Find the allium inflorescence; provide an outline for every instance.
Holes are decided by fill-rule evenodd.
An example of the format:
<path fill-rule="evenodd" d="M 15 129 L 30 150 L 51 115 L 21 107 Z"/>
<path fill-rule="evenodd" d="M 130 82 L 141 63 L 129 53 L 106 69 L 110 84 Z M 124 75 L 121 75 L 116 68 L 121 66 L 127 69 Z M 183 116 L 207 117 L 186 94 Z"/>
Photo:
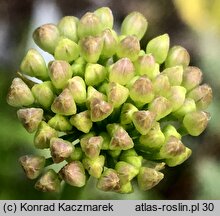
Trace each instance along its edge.
<path fill-rule="evenodd" d="M 19 108 L 17 115 L 25 129 L 30 133 L 35 133 L 33 144 L 38 149 L 49 149 L 51 157 L 47 158 L 39 155 L 25 155 L 20 158 L 20 163 L 29 179 L 38 179 L 35 185 L 36 189 L 46 192 L 61 191 L 61 181 L 76 187 L 83 187 L 90 176 L 97 178 L 97 188 L 104 191 L 112 191 L 122 193 L 129 193 L 133 191 L 132 181 L 136 179 L 140 190 L 148 190 L 158 184 L 164 176 L 161 171 L 166 165 L 171 167 L 179 165 L 189 158 L 191 150 L 182 143 L 181 137 L 188 134 L 194 136 L 200 135 L 206 128 L 210 115 L 205 111 L 212 99 L 212 89 L 206 84 L 202 84 L 202 73 L 200 69 L 189 65 L 190 57 L 186 49 L 180 46 L 170 47 L 170 40 L 167 33 L 151 39 L 143 51 L 140 47 L 140 41 L 146 32 L 148 25 L 146 18 L 138 12 L 132 12 L 122 22 L 120 35 L 113 30 L 113 16 L 110 8 L 104 7 L 92 12 L 88 12 L 80 19 L 73 16 L 67 16 L 62 18 L 57 25 L 51 24 L 46 24 L 36 29 L 33 34 L 34 41 L 40 48 L 54 56 L 54 60 L 46 64 L 40 53 L 34 49 L 30 49 L 21 62 L 19 76 L 13 80 L 7 98 L 8 104 Z M 49 165 L 64 162 L 64 166 L 56 173 Z M 30 77 L 36 77 L 40 82 L 36 83 Z"/>

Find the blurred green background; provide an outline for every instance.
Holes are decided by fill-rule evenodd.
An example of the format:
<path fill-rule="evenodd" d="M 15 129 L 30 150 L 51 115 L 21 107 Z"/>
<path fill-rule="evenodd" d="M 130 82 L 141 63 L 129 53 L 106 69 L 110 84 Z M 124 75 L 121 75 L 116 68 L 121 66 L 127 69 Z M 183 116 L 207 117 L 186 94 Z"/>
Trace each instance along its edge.
<path fill-rule="evenodd" d="M 0 130 L 0 199 L 220 199 L 220 117 L 219 112 L 220 106 L 220 0 L 136 0 L 132 1 L 126 0 L 67 0 L 63 1 L 47 0 L 0 0 L 0 121 L 1 125 Z M 191 64 L 200 67 L 204 75 L 204 82 L 212 85 L 214 96 L 213 102 L 208 111 L 212 114 L 208 127 L 202 135 L 196 138 L 188 137 L 184 138 L 184 143 L 193 150 L 192 156 L 181 166 L 164 169 L 165 178 L 158 186 L 147 192 L 141 192 L 136 188 L 134 194 L 122 195 L 97 191 L 94 186 L 94 182 L 92 178 L 84 189 L 76 189 L 65 185 L 62 195 L 46 194 L 36 191 L 33 186 L 34 182 L 27 179 L 18 163 L 18 159 L 21 155 L 33 153 L 32 135 L 28 134 L 18 121 L 16 115 L 16 109 L 7 105 L 5 100 L 8 88 L 27 49 L 31 47 L 36 48 L 31 37 L 33 30 L 40 25 L 47 23 L 56 23 L 63 16 L 67 15 L 82 16 L 86 11 L 90 11 L 102 6 L 107 6 L 112 9 L 115 19 L 115 28 L 118 29 L 124 17 L 130 12 L 135 10 L 144 14 L 148 18 L 149 26 L 146 36 L 140 41 L 144 49 L 149 39 L 160 34 L 166 33 L 170 34 L 171 45 L 183 45 L 191 55 Z M 47 61 L 51 59 L 50 55 L 44 54 Z"/>

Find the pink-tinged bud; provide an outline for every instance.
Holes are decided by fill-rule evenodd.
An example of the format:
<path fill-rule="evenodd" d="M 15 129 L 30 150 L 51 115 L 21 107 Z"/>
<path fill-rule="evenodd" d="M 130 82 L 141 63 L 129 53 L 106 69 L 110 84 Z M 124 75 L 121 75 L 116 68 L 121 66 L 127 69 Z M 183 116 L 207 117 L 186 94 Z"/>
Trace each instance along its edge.
<path fill-rule="evenodd" d="M 144 191 L 148 190 L 154 187 L 155 186 L 163 179 L 164 175 L 163 173 L 157 171 L 157 170 L 150 168 L 146 167 L 142 167 L 137 177 L 138 183 L 139 188 Z"/>
<path fill-rule="evenodd" d="M 160 96 L 158 97 L 156 97 L 149 105 L 148 109 L 153 112 L 155 112 L 157 116 L 156 117 L 156 121 L 157 121 L 163 118 L 168 115 L 172 112 L 172 105 L 170 101 L 164 97 Z"/>
<path fill-rule="evenodd" d="M 135 69 L 132 62 L 127 58 L 123 58 L 117 61 L 117 62 L 110 66 L 109 71 L 109 80 L 110 82 L 114 82 L 118 83 L 122 85 L 125 85 L 134 77 L 135 73 Z"/>
<path fill-rule="evenodd" d="M 107 130 L 110 136 L 112 137 L 110 142 L 109 149 L 112 150 L 126 150 L 132 148 L 133 148 L 134 144 L 133 141 L 129 135 L 124 129 L 123 127 L 117 124 L 108 124 L 107 126 Z"/>
<path fill-rule="evenodd" d="M 64 181 L 72 186 L 79 187 L 83 187 L 85 185 L 86 181 L 86 177 L 84 168 L 81 162 L 79 161 L 73 161 L 66 165 L 61 169 L 59 173 L 61 177 Z"/>
<path fill-rule="evenodd" d="M 54 86 L 58 89 L 62 89 L 66 87 L 69 79 L 72 77 L 72 72 L 71 67 L 68 62 L 61 60 L 55 60 L 51 62 L 50 62 L 48 66 L 49 70 L 49 75 L 52 82 Z"/>
<path fill-rule="evenodd" d="M 144 76 L 136 77 L 133 79 L 135 80 L 134 83 L 132 79 L 132 83 L 134 84 L 131 84 L 130 89 L 130 96 L 133 101 L 139 106 L 139 105 L 141 106 L 146 104 L 152 101 L 154 97 L 154 94 L 152 82 L 148 79 L 146 75 L 142 75 Z"/>
<path fill-rule="evenodd" d="M 134 112 L 133 117 L 132 117 L 134 125 L 137 131 L 143 135 L 146 135 L 149 131 L 153 125 L 154 121 L 155 123 L 156 114 L 154 112 L 150 111 L 142 111 L 144 110 L 140 111 Z"/>
<path fill-rule="evenodd" d="M 183 74 L 183 77 L 182 86 L 186 88 L 187 91 L 189 91 L 193 89 L 195 87 L 199 85 L 202 81 L 202 73 L 200 69 L 196 67 L 191 67 L 191 66 L 186 68 Z"/>
<path fill-rule="evenodd" d="M 20 120 L 22 124 L 29 133 L 32 133 L 36 131 L 39 125 L 43 118 L 43 110 L 39 108 L 26 108 L 24 109 L 19 109 L 17 112 L 18 119 Z"/>
<path fill-rule="evenodd" d="M 90 104 L 91 114 L 91 118 L 92 122 L 98 122 L 103 120 L 107 118 L 113 111 L 113 107 L 110 103 L 106 102 L 103 100 L 97 98 L 93 98 L 95 99 L 92 99 Z"/>
<path fill-rule="evenodd" d="M 102 24 L 99 18 L 95 13 L 87 12 L 86 14 L 82 16 L 78 23 L 78 35 L 80 39 L 89 36 L 95 36 L 101 33 L 102 29 L 103 29 Z"/>
<path fill-rule="evenodd" d="M 50 141 L 50 149 L 52 158 L 54 162 L 55 163 L 59 163 L 63 161 L 64 160 L 69 157 L 74 150 L 74 148 L 71 143 L 67 141 L 60 138 L 52 138 Z"/>
<path fill-rule="evenodd" d="M 60 180 L 57 174 L 54 170 L 50 169 L 46 171 L 38 180 L 35 185 L 35 188 L 40 191 L 45 192 L 60 192 L 61 187 Z"/>
<path fill-rule="evenodd" d="M 66 116 L 72 115 L 76 113 L 76 105 L 72 95 L 69 89 L 64 89 L 55 99 L 52 105 L 51 106 L 51 110 L 55 113 Z"/>
<path fill-rule="evenodd" d="M 185 147 L 183 143 L 182 143 L 180 139 L 179 139 L 174 136 L 170 136 L 161 148 L 159 154 L 161 158 L 165 159 L 174 157 L 180 155 L 184 152 L 185 152 Z"/>
<path fill-rule="evenodd" d="M 159 68 L 157 69 L 158 64 L 156 63 L 154 58 L 152 54 L 142 54 L 144 55 L 139 55 L 138 59 L 134 62 L 134 63 L 136 74 L 141 75 L 147 75 L 148 78 L 152 80 L 160 73 Z"/>
<path fill-rule="evenodd" d="M 210 86 L 206 84 L 204 84 L 199 86 L 198 86 L 190 91 L 187 95 L 187 97 L 191 98 L 195 101 L 197 109 L 202 110 L 207 109 L 210 104 L 212 101 L 213 96 L 212 94 L 212 90 Z"/>
<path fill-rule="evenodd" d="M 111 168 L 107 169 L 103 172 L 103 173 L 99 179 L 97 183 L 97 188 L 104 191 L 118 191 L 120 188 L 120 181 L 119 177 L 117 173 L 114 169 L 109 169 Z"/>
<path fill-rule="evenodd" d="M 58 29 L 56 25 L 52 24 L 46 24 L 39 27 L 35 30 L 33 34 L 33 38 L 36 44 L 42 49 L 47 52 L 51 54 L 53 54 L 56 46 L 60 38 L 60 34 Z"/>
<path fill-rule="evenodd" d="M 22 79 L 18 78 L 14 78 L 8 92 L 7 97 L 7 103 L 12 106 L 15 107 L 28 106 L 34 103 L 34 98 L 31 91 L 27 85 L 26 85 Z"/>
<path fill-rule="evenodd" d="M 79 42 L 81 56 L 89 63 L 96 63 L 99 59 L 102 51 L 103 45 L 103 40 L 101 36 L 95 36 L 97 37 L 89 36 L 88 37 L 82 38 Z"/>
<path fill-rule="evenodd" d="M 46 161 L 44 157 L 40 156 L 28 155 L 26 155 L 19 158 L 19 161 L 26 175 L 29 179 L 36 179 L 41 173 L 42 172 L 45 165 L 45 161 Z"/>
<path fill-rule="evenodd" d="M 120 58 L 124 58 L 126 57 L 133 61 L 137 60 L 138 56 L 139 56 L 140 48 L 140 44 L 138 38 L 136 36 L 132 36 L 131 35 L 124 37 L 119 43 L 117 48 L 117 52 L 116 52 L 118 57 Z"/>
<path fill-rule="evenodd" d="M 80 140 L 80 144 L 82 149 L 86 156 L 92 159 L 93 159 L 99 156 L 101 150 L 103 139 L 101 136 L 93 136 L 89 134 L 88 134 Z"/>

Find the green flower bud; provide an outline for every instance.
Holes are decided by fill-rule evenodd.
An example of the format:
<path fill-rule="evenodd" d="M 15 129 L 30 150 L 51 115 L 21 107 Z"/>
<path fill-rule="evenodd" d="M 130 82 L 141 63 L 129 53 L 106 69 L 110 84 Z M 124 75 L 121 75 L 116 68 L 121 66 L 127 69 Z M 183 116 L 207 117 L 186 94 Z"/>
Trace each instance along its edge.
<path fill-rule="evenodd" d="M 145 191 L 150 189 L 157 185 L 163 178 L 164 176 L 164 174 L 154 169 L 146 167 L 142 167 L 137 177 L 138 185 L 141 190 Z"/>
<path fill-rule="evenodd" d="M 114 30 L 110 29 L 105 29 L 102 33 L 102 35 L 101 35 L 103 39 L 103 47 L 101 55 L 102 58 L 109 58 L 113 56 L 116 52 L 118 44 L 118 38 L 117 34 Z"/>
<path fill-rule="evenodd" d="M 70 118 L 70 123 L 74 126 L 79 130 L 85 133 L 88 133 L 92 127 L 93 123 L 91 120 L 90 115 L 90 111 L 87 110 L 76 114 Z"/>
<path fill-rule="evenodd" d="M 130 59 L 126 58 L 123 58 L 119 60 L 112 65 L 110 66 L 109 71 L 109 80 L 110 82 L 114 82 L 118 83 L 122 85 L 125 85 L 134 77 L 135 73 L 135 69 Z"/>
<path fill-rule="evenodd" d="M 103 29 L 101 20 L 99 18 L 95 13 L 88 12 L 79 20 L 78 25 L 78 35 L 81 40 L 84 37 L 91 36 L 95 36 L 99 34 L 100 34 Z"/>
<path fill-rule="evenodd" d="M 73 64 L 71 66 L 73 74 L 73 78 L 75 76 L 79 76 L 83 78 L 84 78 L 84 77 L 86 62 L 83 57 L 79 57 L 79 58 L 75 60 Z"/>
<path fill-rule="evenodd" d="M 166 68 L 170 68 L 171 67 L 180 65 L 184 68 L 186 68 L 189 64 L 190 60 L 190 56 L 186 49 L 180 46 L 173 46 L 169 51 L 165 63 Z"/>
<path fill-rule="evenodd" d="M 105 67 L 99 64 L 92 64 L 88 63 L 85 70 L 85 81 L 88 86 L 93 86 L 97 85 L 101 83 L 105 80 L 107 72 Z"/>
<path fill-rule="evenodd" d="M 199 85 L 202 81 L 202 73 L 200 69 L 196 67 L 191 67 L 191 66 L 186 68 L 183 74 L 183 79 L 182 86 L 186 88 L 187 91 L 191 90 L 195 87 Z"/>
<path fill-rule="evenodd" d="M 64 181 L 72 186 L 79 187 L 83 187 L 85 185 L 86 181 L 86 177 L 84 168 L 81 162 L 79 161 L 73 161 L 63 167 L 60 171 L 59 173 L 61 177 Z"/>
<path fill-rule="evenodd" d="M 159 69 L 157 70 L 158 63 L 157 65 L 155 61 L 155 60 L 152 54 L 142 54 L 144 55 L 139 55 L 138 59 L 134 62 L 135 70 L 138 75 L 147 75 L 148 78 L 152 80 L 159 74 Z"/>
<path fill-rule="evenodd" d="M 101 149 L 104 150 L 108 150 L 109 148 L 110 141 L 111 139 L 107 132 L 102 132 L 98 135 L 101 136 L 103 138 L 102 147 Z"/>
<path fill-rule="evenodd" d="M 34 140 L 34 144 L 36 148 L 40 149 L 49 148 L 50 144 L 50 139 L 54 137 L 58 137 L 58 132 L 52 128 L 45 122 L 42 121 L 40 124 L 38 129 L 35 135 Z"/>
<path fill-rule="evenodd" d="M 170 136 L 173 136 L 180 140 L 181 138 L 181 134 L 178 133 L 176 129 L 173 125 L 169 124 L 170 125 L 166 125 L 163 129 L 163 133 L 167 141 L 167 138 L 168 140 Z"/>
<path fill-rule="evenodd" d="M 170 92 L 171 86 L 169 80 L 169 78 L 164 74 L 159 74 L 155 79 L 153 82 L 153 86 L 155 94 L 155 95 L 160 96 L 169 97 L 171 90 Z"/>
<path fill-rule="evenodd" d="M 45 164 L 45 158 L 41 156 L 27 155 L 26 155 L 19 158 L 19 161 L 26 175 L 29 179 L 36 179 L 41 173 L 44 168 Z"/>
<path fill-rule="evenodd" d="M 45 109 L 49 109 L 51 105 L 52 104 L 55 97 L 54 90 L 54 88 L 51 81 L 47 81 L 42 83 L 36 84 L 34 85 L 31 90 L 37 102 L 38 103 Z"/>
<path fill-rule="evenodd" d="M 186 147 L 184 152 L 182 154 L 175 156 L 171 158 L 169 158 L 165 160 L 166 164 L 170 167 L 173 167 L 181 164 L 186 160 L 189 158 L 192 153 L 191 149 L 190 149 Z"/>
<path fill-rule="evenodd" d="M 22 61 L 20 67 L 21 71 L 26 74 L 30 76 L 35 77 L 42 80 L 47 80 L 49 77 L 45 61 L 44 60 L 44 59 L 38 51 L 34 49 L 29 49 L 26 55 Z"/>
<path fill-rule="evenodd" d="M 92 159 L 88 158 L 84 158 L 83 161 L 82 161 L 85 168 L 91 176 L 95 177 L 96 178 L 100 178 L 101 175 L 104 167 L 105 157 L 102 155 L 100 155 L 96 158 Z"/>
<path fill-rule="evenodd" d="M 115 168 L 116 172 L 117 172 L 120 179 L 120 183 L 124 184 L 131 181 L 139 172 L 139 169 L 138 169 L 132 165 L 128 163 L 123 161 L 120 161 L 116 163 Z"/>
<path fill-rule="evenodd" d="M 183 104 L 177 111 L 173 112 L 173 114 L 175 117 L 180 119 L 184 117 L 187 113 L 191 112 L 196 111 L 196 105 L 194 100 L 190 98 L 186 98 Z"/>
<path fill-rule="evenodd" d="M 102 27 L 102 28 L 106 29 L 104 28 L 110 28 L 110 30 L 113 26 L 114 19 L 113 16 L 111 9 L 107 7 L 100 7 L 102 8 L 98 8 L 96 11 L 95 9 L 94 13 L 97 17 L 98 15 L 99 20 L 101 21 Z"/>
<path fill-rule="evenodd" d="M 128 35 L 119 42 L 117 50 L 117 55 L 119 58 L 123 58 L 127 57 L 128 58 L 132 61 L 138 60 L 137 59 L 139 55 L 140 49 L 140 45 L 139 41 L 137 37 L 132 35 Z"/>
<path fill-rule="evenodd" d="M 88 63 L 96 63 L 99 59 L 102 51 L 103 45 L 103 41 L 102 37 L 98 36 L 97 37 L 89 36 L 88 37 L 82 38 L 79 42 L 80 49 L 81 55 Z"/>
<path fill-rule="evenodd" d="M 58 42 L 60 38 L 60 34 L 58 29 L 56 25 L 52 24 L 46 24 L 37 28 L 33 33 L 33 38 L 35 43 L 42 49 L 47 52 L 51 54 L 53 54 Z"/>
<path fill-rule="evenodd" d="M 66 87 L 68 81 L 72 76 L 72 71 L 70 65 L 65 61 L 60 60 L 56 60 L 49 63 L 49 75 L 52 82 L 54 86 L 58 89 L 64 89 L 62 88 Z"/>
<path fill-rule="evenodd" d="M 110 136 L 112 137 L 109 145 L 109 149 L 112 150 L 126 150 L 132 148 L 133 148 L 134 144 L 133 141 L 129 135 L 124 129 L 123 127 L 117 124 L 108 124 L 107 126 L 107 130 Z"/>
<path fill-rule="evenodd" d="M 90 105 L 91 113 L 91 118 L 92 122 L 98 122 L 103 120 L 107 118 L 113 111 L 113 106 L 109 103 L 108 103 L 103 100 L 97 98 L 93 98 L 91 101 Z"/>
<path fill-rule="evenodd" d="M 170 94 L 168 98 L 172 105 L 172 112 L 174 112 L 180 108 L 184 103 L 185 100 L 186 90 L 184 87 L 180 86 L 171 86 L 170 93 Z"/>
<path fill-rule="evenodd" d="M 149 131 L 153 125 L 153 124 L 155 121 L 156 115 L 155 113 L 151 111 L 147 111 L 141 110 L 142 111 L 138 111 L 134 112 L 132 119 L 135 127 L 138 132 L 143 135 L 146 135 Z"/>
<path fill-rule="evenodd" d="M 22 79 L 18 78 L 14 78 L 8 92 L 7 97 L 7 103 L 11 106 L 15 107 L 28 106 L 34 103 L 34 98 L 28 86 L 24 83 Z"/>
<path fill-rule="evenodd" d="M 59 163 L 63 161 L 64 160 L 69 157 L 74 150 L 74 148 L 71 143 L 67 141 L 60 138 L 55 138 L 55 137 L 50 140 L 50 150 L 52 158 L 54 162 L 55 163 Z"/>
<path fill-rule="evenodd" d="M 118 191 L 120 188 L 120 180 L 118 175 L 116 171 L 113 169 L 111 169 L 109 168 L 105 170 L 102 174 L 97 183 L 97 188 L 103 191 Z"/>
<path fill-rule="evenodd" d="M 162 74 L 165 74 L 169 79 L 169 81 L 172 86 L 177 86 L 181 85 L 183 77 L 183 68 L 180 64 L 179 66 L 175 66 L 173 67 L 167 68 L 164 70 L 163 70 Z"/>
<path fill-rule="evenodd" d="M 121 153 L 122 150 L 108 150 L 108 153 L 112 158 L 117 159 Z"/>
<path fill-rule="evenodd" d="M 77 44 L 71 40 L 67 38 L 64 38 L 60 40 L 57 45 L 54 52 L 54 56 L 56 60 L 64 60 L 68 62 L 71 62 L 77 59 L 79 55 L 79 48 L 78 44 Z"/>
<path fill-rule="evenodd" d="M 135 77 L 132 81 L 133 83 L 130 88 L 130 95 L 131 99 L 139 105 L 141 106 L 146 104 L 152 101 L 154 97 L 153 87 L 152 82 L 148 79 L 146 75 L 142 75 L 144 76 L 136 77 Z M 134 80 L 136 81 L 133 82 L 133 81 Z"/>
<path fill-rule="evenodd" d="M 123 151 L 122 152 L 120 156 L 120 160 L 123 161 L 124 161 L 134 166 L 139 169 L 142 165 L 143 158 L 142 156 L 138 156 L 138 155 L 134 149 L 135 148 L 133 148 Z"/>
<path fill-rule="evenodd" d="M 35 186 L 36 189 L 43 192 L 59 192 L 61 188 L 60 181 L 60 180 L 57 174 L 54 170 L 50 169 L 44 173 L 36 183 Z"/>
<path fill-rule="evenodd" d="M 64 89 L 55 99 L 52 105 L 51 106 L 51 110 L 55 113 L 66 116 L 75 114 L 77 110 L 76 109 L 76 105 L 72 95 L 69 89 Z"/>
<path fill-rule="evenodd" d="M 83 151 L 88 158 L 93 159 L 99 156 L 103 140 L 104 139 L 100 136 L 91 136 L 90 138 L 90 134 L 86 134 L 88 135 L 84 137 L 80 140 L 80 144 Z"/>
<path fill-rule="evenodd" d="M 17 112 L 18 119 L 19 119 L 26 130 L 30 133 L 32 133 L 36 131 L 39 125 L 43 118 L 43 110 L 39 108 L 22 108 L 24 109 L 19 109 Z"/>
<path fill-rule="evenodd" d="M 168 34 L 164 34 L 159 36 L 158 36 L 149 41 L 146 48 L 146 53 L 151 53 L 154 57 L 155 58 L 156 62 L 160 64 L 164 62 L 167 56 L 169 50 L 170 40 Z"/>
<path fill-rule="evenodd" d="M 116 192 L 124 194 L 132 193 L 133 192 L 133 188 L 131 182 L 128 182 L 124 184 L 120 183 L 120 189 Z"/>
<path fill-rule="evenodd" d="M 73 161 L 80 161 L 81 160 L 83 156 L 83 152 L 81 148 L 82 147 L 75 147 L 74 152 L 73 150 L 70 156 L 70 157 L 66 160 L 70 162 Z"/>
<path fill-rule="evenodd" d="M 139 139 L 140 144 L 136 146 L 141 150 L 145 151 L 154 150 L 152 151 L 156 150 L 160 149 L 160 148 L 163 144 L 165 140 L 165 137 L 161 130 L 160 125 L 158 122 L 156 122 L 146 135 L 141 135 Z"/>
<path fill-rule="evenodd" d="M 74 77 L 68 80 L 68 84 L 67 87 L 70 91 L 72 95 L 74 100 L 77 104 L 81 104 L 86 102 L 86 85 L 84 81 L 81 77 L 77 76 L 74 76 Z"/>
<path fill-rule="evenodd" d="M 183 120 L 183 124 L 184 126 L 187 130 L 190 135 L 194 136 L 198 136 L 204 131 L 207 126 L 208 122 L 210 118 L 210 116 L 207 112 L 201 111 L 193 111 L 195 112 L 190 112 L 186 114 Z"/>
<path fill-rule="evenodd" d="M 153 111 L 154 112 L 157 114 L 156 118 L 156 122 L 157 121 L 163 118 L 171 113 L 172 109 L 172 105 L 170 101 L 164 97 L 160 96 L 158 97 L 157 97 L 150 103 L 148 107 L 149 111 Z"/>
<path fill-rule="evenodd" d="M 66 117 L 59 114 L 56 114 L 55 116 L 51 118 L 48 122 L 48 125 L 58 131 L 68 131 L 72 130 L 72 126 L 69 121 Z"/>
<path fill-rule="evenodd" d="M 61 35 L 67 38 L 68 38 L 73 41 L 76 42 L 78 41 L 77 28 L 78 23 L 79 19 L 77 17 L 71 16 L 67 16 L 63 17 L 59 22 L 58 25 L 57 25 Z"/>
<path fill-rule="evenodd" d="M 210 86 L 206 84 L 204 84 L 199 86 L 198 86 L 190 91 L 187 95 L 188 98 L 192 98 L 195 101 L 197 109 L 202 110 L 207 109 L 212 100 L 212 90 Z"/>
<path fill-rule="evenodd" d="M 122 106 L 120 105 L 124 104 L 127 99 L 129 95 L 129 90 L 125 87 L 119 84 L 114 82 L 110 82 L 108 85 L 107 91 L 108 101 L 110 103 L 116 108 Z"/>
<path fill-rule="evenodd" d="M 134 112 L 138 111 L 138 110 L 133 104 L 129 103 L 124 103 L 121 109 L 120 119 L 120 123 L 123 125 L 124 125 L 132 123 L 132 117 Z"/>
<path fill-rule="evenodd" d="M 159 154 L 162 159 L 165 158 L 165 159 L 174 157 L 180 155 L 184 152 L 185 152 L 185 147 L 183 143 L 182 144 L 181 140 L 176 137 L 171 135 L 164 144 L 161 148 Z"/>
<path fill-rule="evenodd" d="M 148 23 L 145 17 L 140 13 L 135 11 L 127 15 L 123 21 L 121 27 L 121 34 L 124 35 L 135 35 L 137 36 L 139 40 L 141 40 L 145 33 L 147 29 L 148 25 Z"/>

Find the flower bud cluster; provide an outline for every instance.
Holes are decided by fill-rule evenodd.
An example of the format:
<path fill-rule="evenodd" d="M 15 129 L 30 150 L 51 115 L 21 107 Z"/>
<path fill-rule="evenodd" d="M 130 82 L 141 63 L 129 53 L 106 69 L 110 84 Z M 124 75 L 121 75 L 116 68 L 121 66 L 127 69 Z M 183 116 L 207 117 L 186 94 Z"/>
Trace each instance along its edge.
<path fill-rule="evenodd" d="M 210 86 L 202 83 L 202 73 L 200 69 L 190 65 L 190 56 L 186 49 L 180 46 L 170 47 L 170 39 L 168 34 L 164 34 L 150 40 L 145 49 L 141 50 L 140 41 L 146 32 L 148 25 L 146 18 L 138 12 L 131 12 L 122 22 L 120 35 L 113 28 L 113 18 L 112 11 L 106 7 L 102 7 L 93 12 L 88 12 L 79 19 L 73 16 L 67 16 L 61 19 L 58 24 L 46 24 L 39 27 L 33 32 L 33 39 L 40 48 L 54 56 L 54 60 L 46 64 L 40 53 L 34 49 L 29 50 L 20 65 L 20 76 L 13 80 L 8 93 L 7 101 L 9 105 L 19 108 L 17 116 L 28 133 L 35 133 L 33 144 L 38 149 L 49 149 L 52 158 L 35 155 L 25 155 L 20 158 L 20 163 L 29 179 L 38 179 L 35 185 L 36 189 L 46 192 L 51 191 L 60 191 L 62 181 L 76 187 L 83 187 L 90 176 L 97 178 L 97 188 L 104 191 L 112 191 L 120 193 L 131 193 L 133 189 L 133 181 L 137 181 L 140 190 L 149 190 L 160 182 L 164 176 L 161 170 L 166 165 L 171 167 L 179 165 L 189 158 L 191 151 L 181 140 L 184 130 L 184 135 L 198 136 L 206 129 L 210 114 L 204 111 L 212 101 L 212 90 Z M 64 162 L 64 166 L 57 172 L 46 166 Z M 40 80 L 38 84 L 28 82 L 28 77 L 34 77 Z"/>

